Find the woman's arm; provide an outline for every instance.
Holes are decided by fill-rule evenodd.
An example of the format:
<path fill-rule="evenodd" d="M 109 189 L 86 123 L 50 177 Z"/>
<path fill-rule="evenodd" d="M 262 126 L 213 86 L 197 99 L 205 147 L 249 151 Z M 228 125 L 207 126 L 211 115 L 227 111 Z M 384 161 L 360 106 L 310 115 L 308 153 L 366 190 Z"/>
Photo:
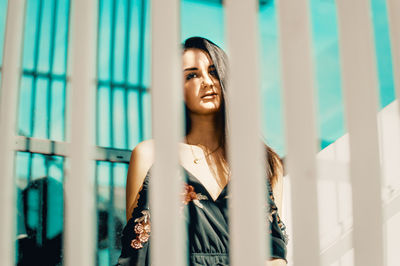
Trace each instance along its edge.
<path fill-rule="evenodd" d="M 154 140 L 151 139 L 140 142 L 134 149 L 131 154 L 127 177 L 126 188 L 126 217 L 128 221 L 131 217 L 132 213 L 138 200 L 138 194 L 141 187 L 147 174 L 147 173 L 154 161 Z"/>

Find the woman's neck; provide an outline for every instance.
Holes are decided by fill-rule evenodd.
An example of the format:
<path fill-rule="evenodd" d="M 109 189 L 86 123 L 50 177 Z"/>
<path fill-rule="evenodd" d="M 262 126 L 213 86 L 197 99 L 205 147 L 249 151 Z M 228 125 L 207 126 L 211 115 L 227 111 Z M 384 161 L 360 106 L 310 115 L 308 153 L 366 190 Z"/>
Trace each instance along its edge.
<path fill-rule="evenodd" d="M 220 145 L 219 140 L 219 134 L 215 126 L 214 117 L 210 115 L 193 115 L 192 118 L 191 129 L 189 133 L 186 138 L 187 142 L 190 144 L 194 144 L 198 145 L 199 144 L 205 146 L 210 149 L 216 149 Z"/>

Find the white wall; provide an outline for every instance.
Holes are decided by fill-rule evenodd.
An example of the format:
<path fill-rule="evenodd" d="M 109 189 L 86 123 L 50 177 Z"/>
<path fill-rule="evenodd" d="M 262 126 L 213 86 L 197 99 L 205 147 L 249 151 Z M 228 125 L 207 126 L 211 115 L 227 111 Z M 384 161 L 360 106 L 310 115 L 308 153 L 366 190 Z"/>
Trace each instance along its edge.
<path fill-rule="evenodd" d="M 318 194 L 320 242 L 321 265 L 338 266 L 354 265 L 353 258 L 352 229 L 353 224 L 352 220 L 351 187 L 349 173 L 349 144 L 348 134 L 347 134 L 317 154 L 318 169 Z M 378 121 L 380 153 L 382 172 L 382 199 L 385 228 L 385 255 L 386 265 L 391 266 L 399 265 L 400 257 L 398 250 L 400 246 L 400 131 L 400 119 L 398 109 L 398 101 L 395 101 L 379 112 L 377 117 Z M 291 218 L 290 175 L 284 177 L 284 203 L 282 216 L 287 226 L 287 230 L 290 238 L 293 220 Z M 292 265 L 292 241 L 289 240 L 288 253 L 288 265 Z M 304 203 L 304 208 L 307 208 L 307 203 Z M 312 230 L 310 227 L 304 230 Z"/>

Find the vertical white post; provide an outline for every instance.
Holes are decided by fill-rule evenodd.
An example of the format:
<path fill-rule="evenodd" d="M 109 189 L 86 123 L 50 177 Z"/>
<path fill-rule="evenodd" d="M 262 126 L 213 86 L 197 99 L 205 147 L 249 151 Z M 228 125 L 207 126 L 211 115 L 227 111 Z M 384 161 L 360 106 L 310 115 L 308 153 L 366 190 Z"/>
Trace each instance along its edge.
<path fill-rule="evenodd" d="M 91 158 L 94 141 L 94 126 L 95 122 L 94 107 L 96 80 L 97 15 L 98 0 L 72 0 L 71 5 L 71 35 L 69 58 L 70 83 L 71 93 L 69 109 L 71 118 L 70 138 L 71 142 L 69 152 L 70 167 L 65 180 L 65 208 L 64 261 L 65 265 L 94 265 L 96 221 L 94 201 L 95 197 L 94 190 L 94 173 L 93 168 L 94 164 Z"/>
<path fill-rule="evenodd" d="M 265 173 L 266 166 L 264 157 L 265 149 L 262 144 L 261 136 L 260 91 L 259 67 L 258 10 L 258 0 L 247 1 L 233 0 L 226 1 L 227 33 L 230 66 L 229 79 L 227 90 L 228 125 L 230 125 L 230 134 L 228 138 L 229 152 L 228 156 L 231 166 L 232 173 L 230 191 L 230 255 L 231 265 L 265 265 L 265 261 L 269 256 L 269 246 L 268 235 L 266 234 L 268 222 L 266 214 L 266 185 L 267 177 Z"/>
<path fill-rule="evenodd" d="M 378 136 L 377 129 L 377 90 L 378 86 L 372 28 L 370 4 L 369 0 L 337 0 L 341 58 L 346 120 L 349 133 L 350 149 L 350 171 L 352 186 L 353 210 L 353 224 L 354 230 L 353 237 L 355 265 L 384 265 L 383 254 L 383 234 L 381 188 L 381 171 L 379 161 Z"/>
<path fill-rule="evenodd" d="M 15 245 L 15 206 L 15 195 L 14 166 L 14 146 L 16 131 L 18 93 L 22 69 L 21 61 L 22 55 L 23 35 L 23 31 L 25 12 L 25 0 L 13 0 L 8 2 L 3 58 L 0 93 L 0 131 L 1 133 L 0 142 L 0 212 L 4 216 L 0 220 L 0 264 L 7 266 L 14 265 Z"/>
<path fill-rule="evenodd" d="M 396 0 L 387 0 L 387 6 L 389 21 L 391 47 L 393 66 L 393 72 L 395 84 L 397 98 L 400 98 L 400 1 Z M 399 106 L 399 113 L 400 111 L 400 104 Z"/>
<path fill-rule="evenodd" d="M 319 234 L 316 181 L 316 159 L 317 145 L 315 115 L 313 66 L 312 61 L 309 4 L 309 0 L 298 0 L 294 1 L 282 0 L 277 2 L 279 20 L 283 86 L 286 140 L 288 170 L 290 174 L 292 193 L 293 231 L 293 255 L 294 265 L 302 265 L 315 266 L 319 265 Z"/>
<path fill-rule="evenodd" d="M 181 118 L 183 102 L 182 97 L 181 63 L 182 59 L 179 41 L 180 37 L 179 30 L 179 0 L 153 0 L 151 4 L 152 28 L 152 93 L 153 137 L 155 141 L 155 161 L 150 182 L 150 198 L 152 222 L 151 264 L 156 266 L 167 265 L 184 266 L 184 258 L 186 254 L 182 239 L 183 225 L 179 208 L 181 201 L 180 195 L 181 191 L 181 182 L 177 171 L 179 163 L 178 158 L 178 142 L 181 137 Z"/>

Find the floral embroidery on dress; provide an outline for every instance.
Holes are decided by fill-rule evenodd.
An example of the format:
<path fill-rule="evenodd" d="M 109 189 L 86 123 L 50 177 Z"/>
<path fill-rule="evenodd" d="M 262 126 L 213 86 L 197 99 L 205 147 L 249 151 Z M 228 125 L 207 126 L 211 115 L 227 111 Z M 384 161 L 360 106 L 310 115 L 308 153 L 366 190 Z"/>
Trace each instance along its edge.
<path fill-rule="evenodd" d="M 147 209 L 140 212 L 144 215 L 134 220 L 135 224 L 133 229 L 136 234 L 136 238 L 131 241 L 131 247 L 135 249 L 139 249 L 143 247 L 143 244 L 149 240 L 151 230 L 150 215 L 150 211 Z M 200 208 L 203 208 L 203 206 L 200 202 L 200 200 L 208 200 L 207 196 L 200 193 L 196 193 L 193 186 L 186 184 L 182 193 L 182 197 L 183 197 L 182 201 L 184 205 L 188 205 L 188 203 L 192 201 L 194 204 Z"/>
<path fill-rule="evenodd" d="M 201 200 L 205 200 L 209 199 L 204 195 L 200 193 L 196 193 L 193 186 L 185 183 L 184 188 L 184 190 L 182 194 L 182 201 L 184 205 L 189 205 L 187 204 L 191 201 L 193 201 L 194 204 L 200 208 L 203 208 L 203 206 L 200 201 Z"/>
<path fill-rule="evenodd" d="M 139 249 L 143 247 L 143 243 L 147 242 L 149 238 L 151 230 L 150 218 L 150 214 L 149 210 L 144 210 L 140 213 L 144 214 L 140 217 L 135 219 L 134 222 L 136 223 L 134 227 L 134 231 L 136 234 L 136 238 L 131 241 L 131 247 L 135 249 Z"/>

